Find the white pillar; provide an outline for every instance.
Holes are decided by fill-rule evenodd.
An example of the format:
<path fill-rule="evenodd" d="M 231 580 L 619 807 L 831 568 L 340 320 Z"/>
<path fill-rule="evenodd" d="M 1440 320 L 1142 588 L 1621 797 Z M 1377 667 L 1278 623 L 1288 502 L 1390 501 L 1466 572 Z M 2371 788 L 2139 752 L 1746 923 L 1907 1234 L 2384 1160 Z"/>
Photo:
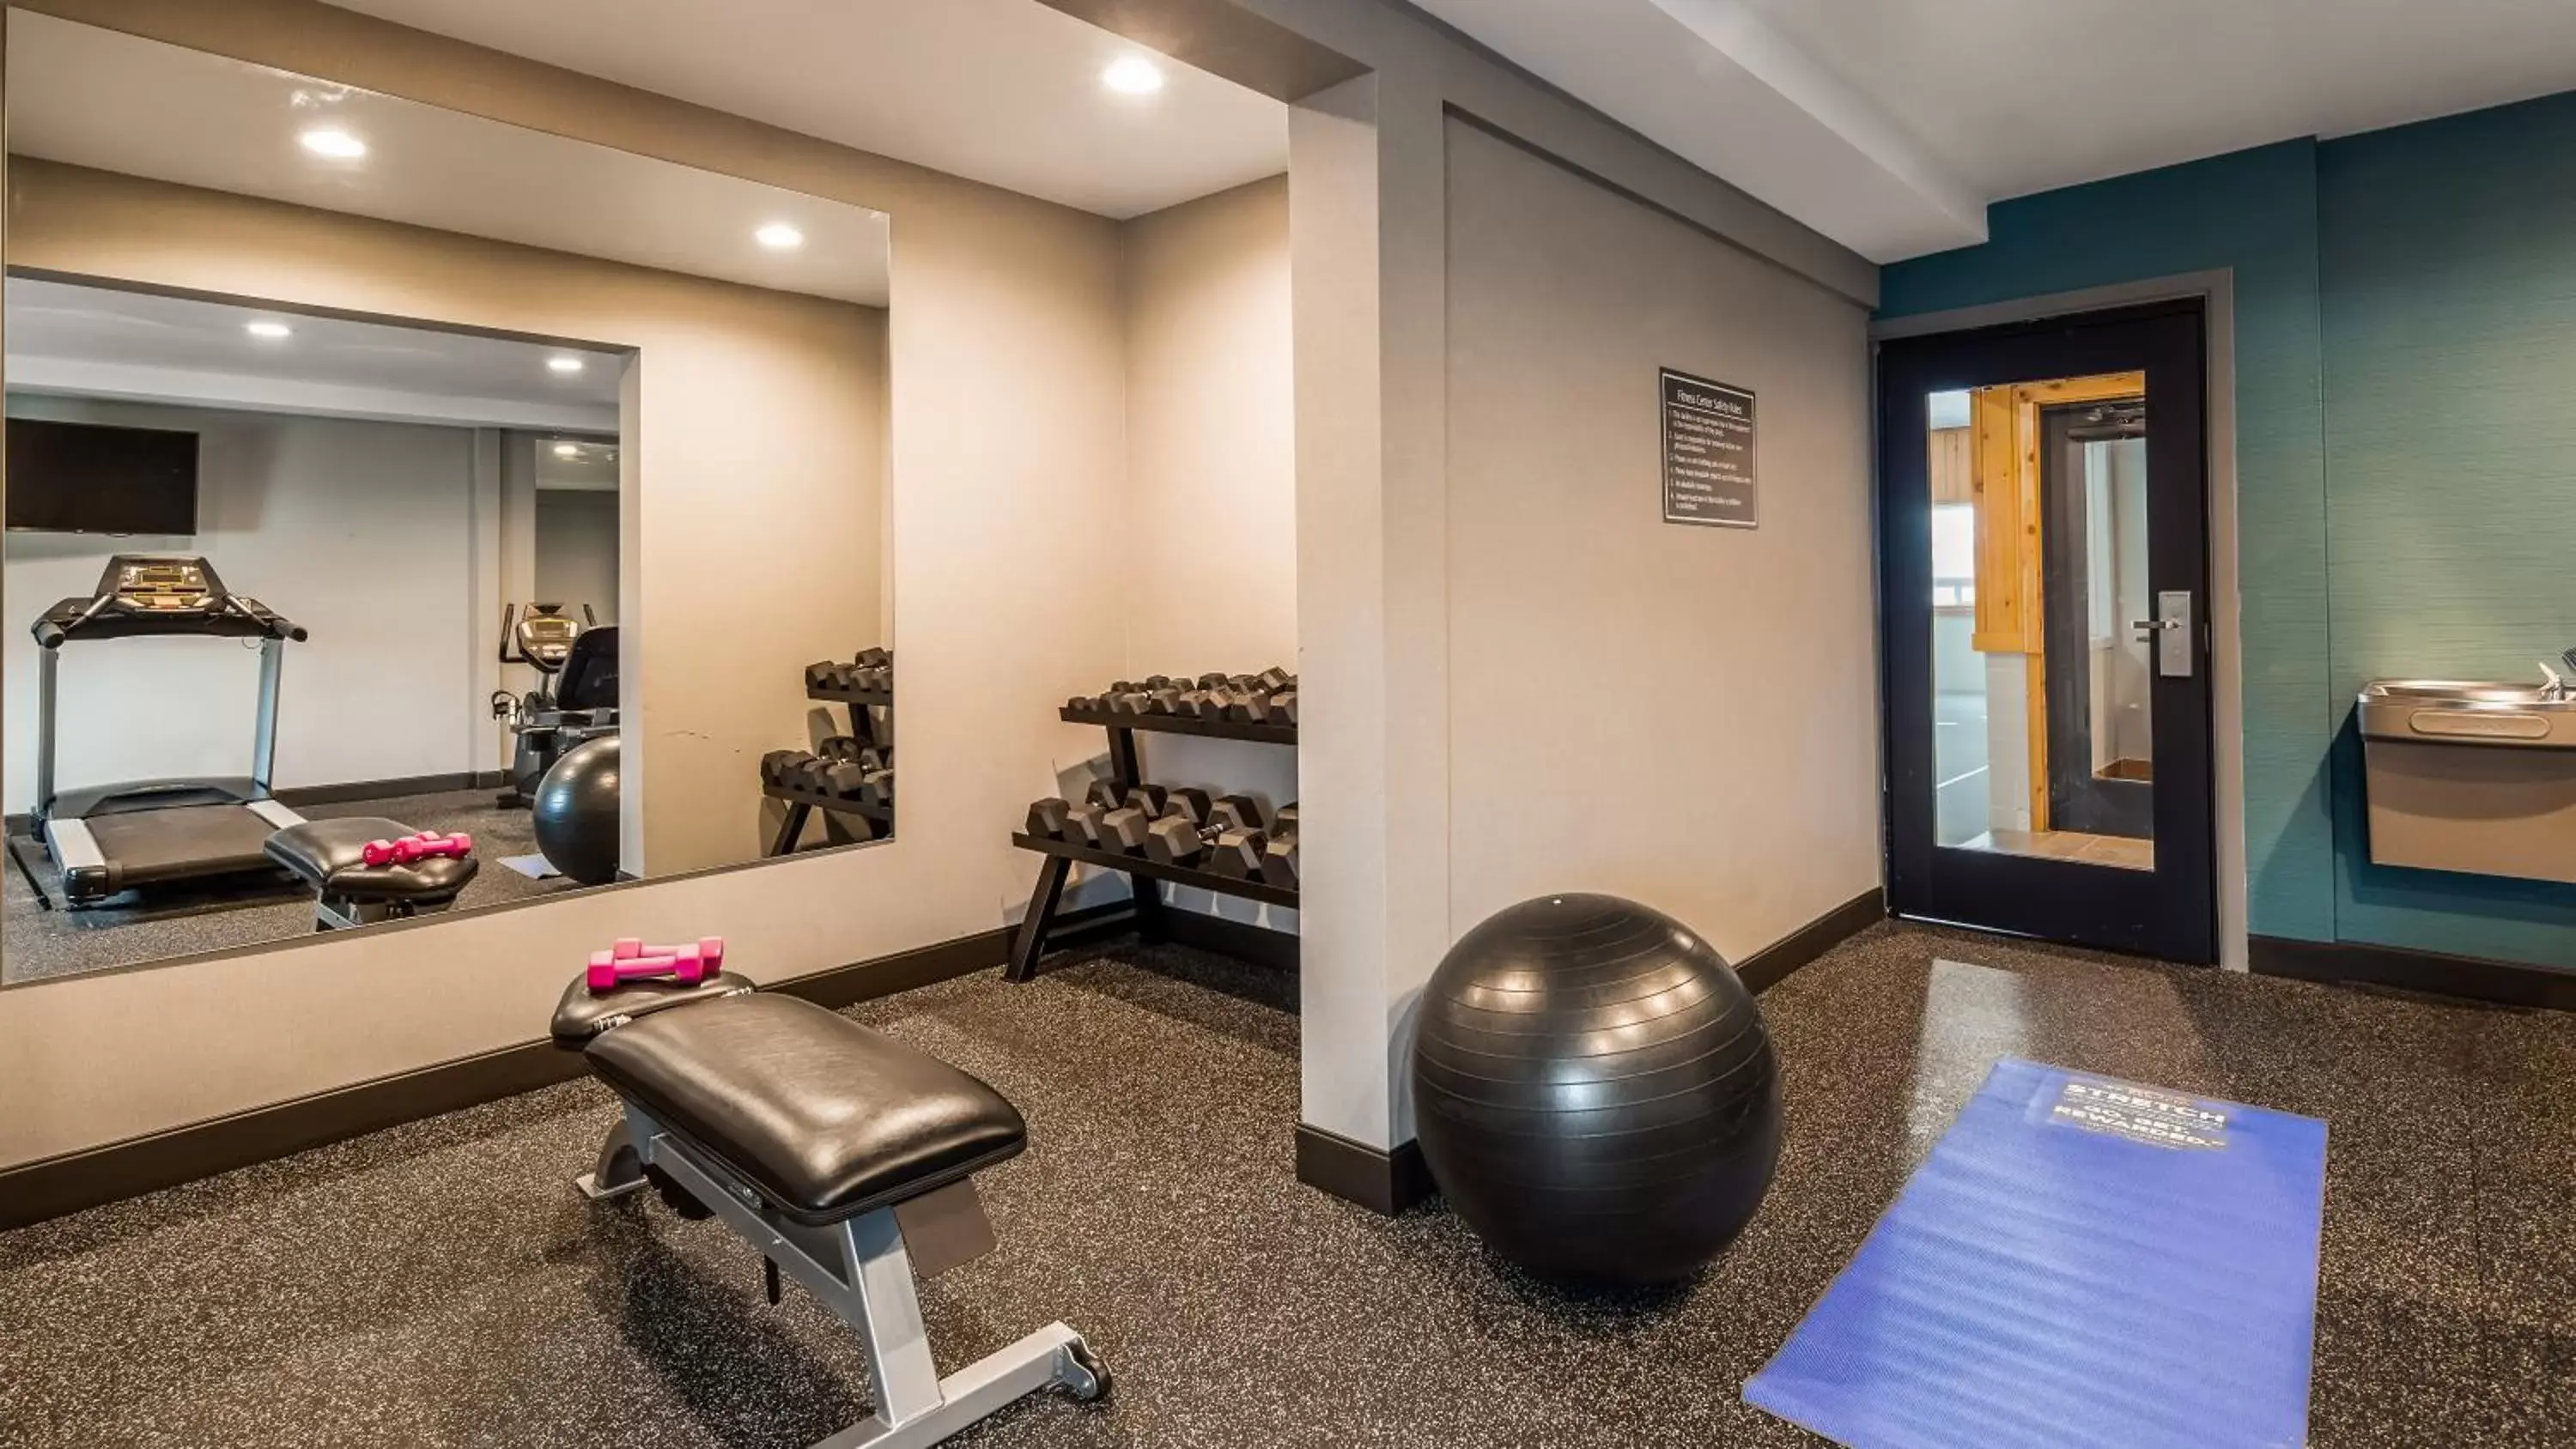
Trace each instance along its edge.
<path fill-rule="evenodd" d="M 1445 119 L 1435 86 L 1385 71 L 1337 86 L 1299 103 L 1291 119 L 1291 220 L 1296 350 L 1300 677 L 1305 702 L 1300 756 L 1301 833 L 1308 838 L 1300 920 L 1303 944 L 1302 1118 L 1308 1126 L 1384 1153 L 1412 1137 L 1403 1073 L 1413 999 L 1451 940 L 1448 837 Z"/>

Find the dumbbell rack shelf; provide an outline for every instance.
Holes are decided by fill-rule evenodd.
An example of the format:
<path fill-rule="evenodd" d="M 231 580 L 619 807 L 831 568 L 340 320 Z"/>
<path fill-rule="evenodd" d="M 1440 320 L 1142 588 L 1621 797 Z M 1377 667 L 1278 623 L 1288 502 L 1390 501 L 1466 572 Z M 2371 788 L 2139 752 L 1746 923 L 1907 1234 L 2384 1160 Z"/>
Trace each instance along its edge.
<path fill-rule="evenodd" d="M 1046 947 L 1054 916 L 1074 863 L 1128 875 L 1137 931 L 1150 939 L 1160 934 L 1162 902 L 1153 882 L 1160 881 L 1293 909 L 1300 899 L 1297 890 L 1190 866 L 1166 865 L 1153 859 L 1014 832 L 1013 844 L 1047 858 L 1015 942 L 1006 979 L 1017 983 L 1033 980 Z M 1064 722 L 1102 727 L 1108 732 L 1111 778 L 1122 793 L 1144 782 L 1136 735 L 1139 731 L 1231 739 L 1295 747 L 1298 733 L 1294 724 L 1205 719 L 1166 714 L 1126 714 L 1063 707 L 1058 713 Z"/>
<path fill-rule="evenodd" d="M 840 797 L 765 782 L 763 795 L 789 805 L 780 829 L 767 849 L 765 858 L 777 858 L 796 853 L 797 844 L 815 810 L 867 819 L 890 833 L 895 819 L 891 807 L 868 806 Z M 808 684 L 805 693 L 810 701 L 846 705 L 852 709 L 852 734 L 859 733 L 861 709 L 893 707 L 892 691 L 846 690 Z M 884 724 L 871 727 L 890 741 L 891 737 L 891 713 Z"/>
<path fill-rule="evenodd" d="M 1019 847 L 1073 862 L 1294 909 L 1298 902 L 1298 893 L 1292 889 L 1188 866 L 1168 865 L 1146 857 L 1104 850 L 1015 832 L 1012 843 Z"/>
<path fill-rule="evenodd" d="M 766 784 L 763 791 L 767 797 L 810 809 L 819 809 L 838 814 L 862 817 L 877 823 L 891 825 L 894 813 L 890 807 L 867 805 L 842 797 L 775 784 Z"/>
<path fill-rule="evenodd" d="M 1294 724 L 1205 719 L 1192 716 L 1153 714 L 1127 714 L 1066 708 L 1058 711 L 1065 722 L 1103 727 L 1113 732 L 1136 730 L 1295 746 L 1299 737 Z"/>
<path fill-rule="evenodd" d="M 840 690 L 822 686 L 808 686 L 806 693 L 808 700 L 862 707 L 890 708 L 893 703 L 892 691 Z"/>

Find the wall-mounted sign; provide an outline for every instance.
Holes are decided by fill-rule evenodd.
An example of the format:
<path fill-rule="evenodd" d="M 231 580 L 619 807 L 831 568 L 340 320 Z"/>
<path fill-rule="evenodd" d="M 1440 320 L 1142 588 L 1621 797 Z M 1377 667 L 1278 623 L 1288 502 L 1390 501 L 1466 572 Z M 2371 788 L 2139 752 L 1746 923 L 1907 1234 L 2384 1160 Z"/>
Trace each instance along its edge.
<path fill-rule="evenodd" d="M 1666 369 L 1660 372 L 1663 454 L 1663 518 L 1669 523 L 1746 528 L 1757 527 L 1757 489 L 1755 396 L 1752 391 Z"/>

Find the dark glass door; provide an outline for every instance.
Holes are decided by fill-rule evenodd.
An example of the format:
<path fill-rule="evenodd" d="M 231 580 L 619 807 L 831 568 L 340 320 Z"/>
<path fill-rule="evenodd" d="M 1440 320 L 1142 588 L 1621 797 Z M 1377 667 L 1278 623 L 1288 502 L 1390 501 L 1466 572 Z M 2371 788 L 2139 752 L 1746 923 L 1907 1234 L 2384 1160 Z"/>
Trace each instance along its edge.
<path fill-rule="evenodd" d="M 1884 342 L 1879 349 L 1881 519 L 1890 900 L 1897 913 L 2192 963 L 2216 962 L 2203 316 L 2191 302 Z"/>

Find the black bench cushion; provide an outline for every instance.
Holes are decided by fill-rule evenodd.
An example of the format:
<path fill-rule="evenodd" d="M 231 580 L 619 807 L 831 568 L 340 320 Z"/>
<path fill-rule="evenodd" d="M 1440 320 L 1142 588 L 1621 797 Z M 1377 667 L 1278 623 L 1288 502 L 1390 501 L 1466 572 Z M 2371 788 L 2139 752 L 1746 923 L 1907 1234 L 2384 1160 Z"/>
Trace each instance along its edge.
<path fill-rule="evenodd" d="M 556 1045 L 567 1050 L 583 1051 L 601 1032 L 640 1017 L 683 1005 L 754 990 L 753 983 L 741 975 L 722 972 L 696 984 L 683 984 L 675 978 L 642 978 L 630 980 L 605 993 L 592 993 L 585 975 L 576 975 L 561 996 L 549 1026 Z"/>
<path fill-rule="evenodd" d="M 268 857 L 317 887 L 325 895 L 361 902 L 400 901 L 427 905 L 451 900 L 475 877 L 479 863 L 472 857 L 429 856 L 403 866 L 367 867 L 363 853 L 367 843 L 418 834 L 411 826 L 375 816 L 310 821 L 274 832 L 263 846 Z"/>
<path fill-rule="evenodd" d="M 799 998 L 753 992 L 640 1017 L 601 1033 L 584 1052 L 594 1072 L 664 1126 L 728 1166 L 788 1217 L 807 1224 L 831 1223 L 939 1188 L 1023 1150 L 1026 1123 L 1008 1101 L 975 1077 Z"/>

